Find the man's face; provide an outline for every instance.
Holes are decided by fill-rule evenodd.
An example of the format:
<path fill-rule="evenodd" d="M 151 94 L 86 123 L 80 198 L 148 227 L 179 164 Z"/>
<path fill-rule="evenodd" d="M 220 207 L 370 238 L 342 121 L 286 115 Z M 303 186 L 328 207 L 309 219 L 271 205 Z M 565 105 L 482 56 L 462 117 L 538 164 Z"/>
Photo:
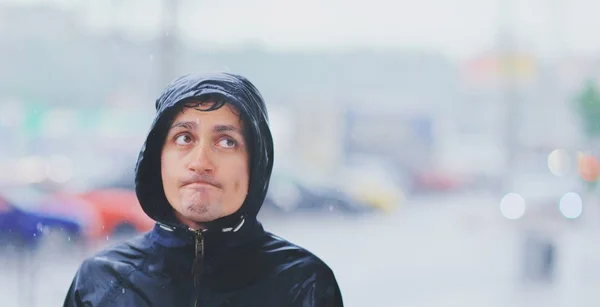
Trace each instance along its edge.
<path fill-rule="evenodd" d="M 202 111 L 191 108 L 185 108 L 175 118 L 170 128 L 161 153 L 161 173 L 164 191 L 167 199 L 175 211 L 178 219 L 183 223 L 195 229 L 202 227 L 202 222 L 208 222 L 235 213 L 242 205 L 247 195 L 249 182 L 249 158 L 243 134 L 241 121 L 231 105 L 227 104 L 214 111 Z M 201 105 L 200 109 L 207 109 L 212 103 L 208 102 Z"/>

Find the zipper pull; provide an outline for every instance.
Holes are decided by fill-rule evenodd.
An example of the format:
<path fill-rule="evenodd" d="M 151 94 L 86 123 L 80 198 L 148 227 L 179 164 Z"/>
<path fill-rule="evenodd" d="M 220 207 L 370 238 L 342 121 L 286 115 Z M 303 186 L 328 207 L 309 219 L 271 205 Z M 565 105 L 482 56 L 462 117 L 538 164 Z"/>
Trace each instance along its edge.
<path fill-rule="evenodd" d="M 194 262 L 192 268 L 192 273 L 195 292 L 194 295 L 194 306 L 197 306 L 198 302 L 198 297 L 200 285 L 200 278 L 202 274 L 203 269 L 204 249 L 204 239 L 203 234 L 201 229 L 196 230 L 192 230 L 194 233 L 195 243 L 195 247 Z"/>
<path fill-rule="evenodd" d="M 204 250 L 204 239 L 203 235 L 202 230 L 194 230 L 195 244 L 195 248 L 194 261 L 193 266 L 192 273 L 194 277 L 194 283 L 196 287 L 199 280 L 202 271 L 203 266 Z"/>
<path fill-rule="evenodd" d="M 204 255 L 204 239 L 203 235 L 202 230 L 196 230 L 195 232 L 194 230 L 195 236 L 195 258 L 201 257 L 202 259 Z"/>

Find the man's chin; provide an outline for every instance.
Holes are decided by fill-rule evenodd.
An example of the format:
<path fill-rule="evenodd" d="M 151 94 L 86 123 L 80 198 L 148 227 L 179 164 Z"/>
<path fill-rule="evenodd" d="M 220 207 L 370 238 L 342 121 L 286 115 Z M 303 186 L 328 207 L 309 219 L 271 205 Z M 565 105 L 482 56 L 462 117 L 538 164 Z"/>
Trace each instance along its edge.
<path fill-rule="evenodd" d="M 221 217 L 220 210 L 216 210 L 208 205 L 188 205 L 184 210 L 186 219 L 196 222 L 203 223 L 210 222 L 217 219 Z"/>

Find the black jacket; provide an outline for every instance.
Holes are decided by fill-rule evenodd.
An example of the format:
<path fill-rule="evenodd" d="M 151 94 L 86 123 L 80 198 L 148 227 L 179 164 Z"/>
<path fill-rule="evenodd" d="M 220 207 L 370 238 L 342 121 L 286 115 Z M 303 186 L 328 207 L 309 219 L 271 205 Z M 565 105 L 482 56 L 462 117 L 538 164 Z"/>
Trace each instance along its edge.
<path fill-rule="evenodd" d="M 158 223 L 150 232 L 103 251 L 85 260 L 76 274 L 63 306 L 246 306 L 250 307 L 321 306 L 343 306 L 341 294 L 333 273 L 325 263 L 308 251 L 265 231 L 256 217 L 265 197 L 273 165 L 273 144 L 265 104 L 259 92 L 247 79 L 234 74 L 219 73 L 185 76 L 176 80 L 166 88 L 156 103 L 157 114 L 139 156 L 136 168 L 136 192 L 143 210 Z M 194 231 L 177 222 L 164 194 L 160 172 L 160 152 L 170 124 L 183 103 L 192 98 L 224 99 L 240 110 L 250 147 L 250 183 L 247 197 L 240 210 L 232 215 L 213 221 L 203 231 Z"/>

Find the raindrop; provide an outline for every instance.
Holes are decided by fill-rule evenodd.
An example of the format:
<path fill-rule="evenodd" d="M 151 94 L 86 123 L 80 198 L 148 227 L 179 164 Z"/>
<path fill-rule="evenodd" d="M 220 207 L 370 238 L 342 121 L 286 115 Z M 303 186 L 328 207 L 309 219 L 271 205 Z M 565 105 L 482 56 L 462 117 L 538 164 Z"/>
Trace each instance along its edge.
<path fill-rule="evenodd" d="M 41 231 L 39 232 L 43 231 L 43 225 L 41 223 L 37 223 L 36 227 L 38 231 Z"/>
<path fill-rule="evenodd" d="M 109 240 L 109 236 L 106 236 L 106 240 L 108 241 Z"/>
<path fill-rule="evenodd" d="M 149 60 L 152 61 L 154 60 L 154 55 L 152 54 L 149 55 Z"/>
<path fill-rule="evenodd" d="M 34 233 L 33 236 L 36 237 L 36 233 Z"/>
<path fill-rule="evenodd" d="M 122 292 L 124 295 L 125 291 L 125 288 L 122 288 Z"/>
<path fill-rule="evenodd" d="M 67 241 L 71 241 L 70 235 L 67 239 L 69 240 Z"/>

